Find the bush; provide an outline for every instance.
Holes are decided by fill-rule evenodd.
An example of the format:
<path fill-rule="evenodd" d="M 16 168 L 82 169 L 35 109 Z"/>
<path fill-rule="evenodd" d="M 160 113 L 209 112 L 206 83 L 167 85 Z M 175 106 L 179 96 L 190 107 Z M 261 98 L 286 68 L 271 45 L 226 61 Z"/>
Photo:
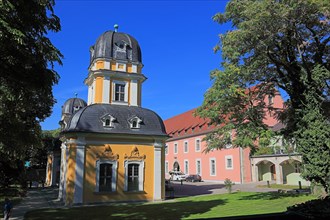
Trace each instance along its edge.
<path fill-rule="evenodd" d="M 224 182 L 225 186 L 226 190 L 227 188 L 228 193 L 231 193 L 232 191 L 232 186 L 236 184 L 234 183 L 229 179 L 227 177 Z"/>

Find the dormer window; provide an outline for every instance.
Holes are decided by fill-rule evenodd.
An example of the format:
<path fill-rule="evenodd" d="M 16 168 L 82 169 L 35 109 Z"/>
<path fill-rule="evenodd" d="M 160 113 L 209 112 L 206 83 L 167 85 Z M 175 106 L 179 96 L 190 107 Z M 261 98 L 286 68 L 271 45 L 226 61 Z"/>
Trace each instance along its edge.
<path fill-rule="evenodd" d="M 116 118 L 108 114 L 108 115 L 103 116 L 101 119 L 101 120 L 103 123 L 103 127 L 109 128 L 113 128 L 114 126 L 114 122 L 116 119 Z"/>
<path fill-rule="evenodd" d="M 136 116 L 132 117 L 130 120 L 129 118 L 130 128 L 132 129 L 136 129 L 140 128 L 140 125 L 142 121 L 139 117 Z"/>
<path fill-rule="evenodd" d="M 273 98 L 274 100 L 274 95 L 270 94 L 268 96 L 268 105 L 272 105 L 274 101 Z"/>

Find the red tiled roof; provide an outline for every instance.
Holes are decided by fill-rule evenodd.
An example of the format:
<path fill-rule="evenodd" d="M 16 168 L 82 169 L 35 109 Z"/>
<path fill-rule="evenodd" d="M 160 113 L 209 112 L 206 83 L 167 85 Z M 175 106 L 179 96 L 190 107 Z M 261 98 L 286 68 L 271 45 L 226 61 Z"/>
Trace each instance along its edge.
<path fill-rule="evenodd" d="M 194 115 L 196 108 L 175 116 L 164 121 L 165 126 L 166 128 L 167 134 L 173 137 L 176 136 L 187 134 L 200 133 L 204 131 L 210 130 L 215 127 L 213 126 L 209 126 L 210 119 L 204 119 Z"/>

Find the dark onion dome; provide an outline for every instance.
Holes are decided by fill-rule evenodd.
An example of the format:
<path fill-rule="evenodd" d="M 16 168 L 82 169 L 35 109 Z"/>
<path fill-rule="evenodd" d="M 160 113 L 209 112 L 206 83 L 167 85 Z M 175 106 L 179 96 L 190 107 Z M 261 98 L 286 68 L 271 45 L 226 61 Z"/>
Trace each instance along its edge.
<path fill-rule="evenodd" d="M 72 132 L 104 133 L 111 134 L 153 135 L 158 136 L 167 136 L 164 124 L 162 119 L 154 112 L 148 109 L 143 108 L 134 106 L 123 106 L 107 104 L 92 104 L 78 111 L 71 119 L 68 126 L 63 130 L 63 133 Z M 136 119 L 134 124 L 139 126 L 132 128 L 133 120 Z"/>
<path fill-rule="evenodd" d="M 62 107 L 62 115 L 67 114 L 73 114 L 78 111 L 78 110 L 87 106 L 87 104 L 83 99 L 77 98 L 71 98 L 67 100 Z"/>
<path fill-rule="evenodd" d="M 141 49 L 136 39 L 128 34 L 120 32 L 108 31 L 100 36 L 97 40 L 95 44 L 90 49 L 91 54 L 91 58 L 90 62 L 92 63 L 93 60 L 100 58 L 119 60 L 128 62 L 137 63 L 137 64 L 142 63 Z"/>

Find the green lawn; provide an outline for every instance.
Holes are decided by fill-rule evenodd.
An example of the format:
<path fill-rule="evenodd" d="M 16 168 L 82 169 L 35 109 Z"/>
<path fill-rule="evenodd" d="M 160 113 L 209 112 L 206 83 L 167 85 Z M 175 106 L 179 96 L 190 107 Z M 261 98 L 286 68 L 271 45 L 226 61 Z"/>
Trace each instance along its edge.
<path fill-rule="evenodd" d="M 206 218 L 232 216 L 248 215 L 270 213 L 284 212 L 288 206 L 307 201 L 315 198 L 315 196 L 309 195 L 301 195 L 270 193 L 260 193 L 238 192 L 237 193 L 216 195 L 209 195 L 181 198 L 169 201 L 154 203 L 132 203 L 128 204 L 118 203 L 114 203 L 107 205 L 91 206 L 57 209 L 46 209 L 30 211 L 25 215 L 25 219 L 29 220 L 54 219 L 77 219 L 81 220 L 102 219 L 162 219 L 166 220 L 179 219 L 187 219 Z"/>
<path fill-rule="evenodd" d="M 270 187 L 269 188 L 280 189 L 299 189 L 299 186 L 298 185 L 294 185 L 278 184 L 270 184 Z M 268 188 L 268 187 L 268 185 L 258 185 L 258 187 L 263 188 Z M 307 186 L 302 186 L 302 189 L 308 189 L 311 187 Z"/>

